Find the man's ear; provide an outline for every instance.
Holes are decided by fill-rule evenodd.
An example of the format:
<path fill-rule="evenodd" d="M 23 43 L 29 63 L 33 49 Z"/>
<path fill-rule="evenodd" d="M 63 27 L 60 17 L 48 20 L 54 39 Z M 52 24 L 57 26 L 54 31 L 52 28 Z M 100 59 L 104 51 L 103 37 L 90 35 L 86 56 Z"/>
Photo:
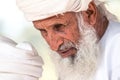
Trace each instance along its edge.
<path fill-rule="evenodd" d="M 90 2 L 88 7 L 87 11 L 82 11 L 83 16 L 84 20 L 88 22 L 90 25 L 94 25 L 96 23 L 97 13 L 97 9 L 95 4 L 93 3 L 95 2 Z"/>

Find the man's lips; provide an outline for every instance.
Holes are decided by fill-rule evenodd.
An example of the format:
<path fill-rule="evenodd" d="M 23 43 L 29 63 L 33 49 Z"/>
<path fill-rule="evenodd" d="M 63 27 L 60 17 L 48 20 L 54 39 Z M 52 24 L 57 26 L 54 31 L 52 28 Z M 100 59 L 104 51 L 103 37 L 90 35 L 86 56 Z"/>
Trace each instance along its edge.
<path fill-rule="evenodd" d="M 57 51 L 63 58 L 73 55 L 77 52 L 77 49 L 73 47 L 70 48 L 65 50 L 59 50 Z"/>

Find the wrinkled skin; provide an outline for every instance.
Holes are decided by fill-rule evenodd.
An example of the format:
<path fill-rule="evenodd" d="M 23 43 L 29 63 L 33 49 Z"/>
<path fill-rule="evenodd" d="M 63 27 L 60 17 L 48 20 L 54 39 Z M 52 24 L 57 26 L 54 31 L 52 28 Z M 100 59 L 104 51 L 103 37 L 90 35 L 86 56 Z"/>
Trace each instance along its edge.
<path fill-rule="evenodd" d="M 77 23 L 78 25 L 77 20 L 75 14 L 76 13 L 65 13 L 63 17 L 63 15 L 58 15 L 57 17 L 55 16 L 41 21 L 37 21 L 33 22 L 35 27 L 39 30 L 40 30 L 42 35 L 50 46 L 52 50 L 57 51 L 62 57 L 66 57 L 74 54 L 78 51 L 77 50 L 75 47 L 71 47 L 64 49 L 66 50 L 61 50 L 59 49 L 61 45 L 65 43 L 70 41 L 71 42 L 74 44 L 78 43 L 79 37 L 80 39 L 79 29 Z"/>
<path fill-rule="evenodd" d="M 41 20 L 33 21 L 33 23 L 36 29 L 40 30 L 40 31 L 42 35 L 49 45 L 51 49 L 57 52 L 64 58 L 70 56 L 71 56 L 77 53 L 77 49 L 73 46 L 66 47 L 63 49 L 61 49 L 61 46 L 68 42 L 71 42 L 73 45 L 78 44 L 79 39 L 81 39 L 81 38 L 78 26 L 77 19 L 74 12 L 70 12 L 68 13 L 64 13 L 64 15 L 59 15 L 55 16 L 45 19 Z M 81 12 L 83 16 L 83 20 L 90 25 L 92 25 L 96 31 L 97 35 L 100 40 L 103 35 L 106 29 L 108 24 L 108 20 L 107 19 L 104 15 L 100 13 L 96 7 L 96 6 L 93 1 L 89 4 L 89 8 L 85 11 L 83 11 Z"/>

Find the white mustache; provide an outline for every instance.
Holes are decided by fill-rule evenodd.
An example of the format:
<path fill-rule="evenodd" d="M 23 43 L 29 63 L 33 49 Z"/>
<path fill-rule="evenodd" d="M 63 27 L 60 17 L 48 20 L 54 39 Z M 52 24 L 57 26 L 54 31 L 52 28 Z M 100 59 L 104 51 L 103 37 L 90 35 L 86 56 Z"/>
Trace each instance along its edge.
<path fill-rule="evenodd" d="M 66 42 L 60 46 L 58 50 L 61 51 L 66 51 L 66 50 L 71 48 L 72 47 L 76 47 L 75 44 L 74 45 L 71 41 L 67 41 L 69 42 Z"/>

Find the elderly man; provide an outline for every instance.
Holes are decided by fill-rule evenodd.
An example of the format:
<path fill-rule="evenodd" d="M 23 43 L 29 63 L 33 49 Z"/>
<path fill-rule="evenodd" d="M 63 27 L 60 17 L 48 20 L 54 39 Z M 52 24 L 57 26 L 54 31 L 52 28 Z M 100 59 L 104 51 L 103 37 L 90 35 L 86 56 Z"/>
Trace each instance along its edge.
<path fill-rule="evenodd" d="M 36 29 L 38 29 L 41 33 L 43 37 L 49 45 L 51 49 L 51 56 L 56 66 L 56 69 L 59 77 L 58 80 L 119 80 L 120 78 L 120 64 L 119 60 L 120 54 L 119 55 L 120 43 L 120 24 L 112 21 L 110 19 L 115 17 L 109 13 L 104 7 L 104 3 L 101 2 L 97 0 L 51 0 L 53 1 L 47 0 L 17 0 L 17 4 L 19 7 L 24 13 L 26 18 L 30 21 L 32 21 Z"/>

